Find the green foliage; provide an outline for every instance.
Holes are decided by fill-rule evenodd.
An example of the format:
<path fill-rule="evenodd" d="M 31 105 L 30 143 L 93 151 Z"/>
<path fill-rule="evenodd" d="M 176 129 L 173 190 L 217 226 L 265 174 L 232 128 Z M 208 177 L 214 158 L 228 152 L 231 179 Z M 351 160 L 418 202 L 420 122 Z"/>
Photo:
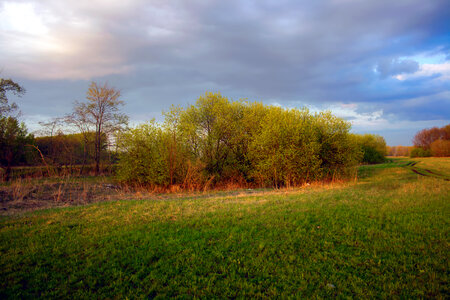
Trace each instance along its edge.
<path fill-rule="evenodd" d="M 121 151 L 119 159 L 118 174 L 118 178 L 125 181 L 136 181 L 140 184 L 165 185 L 169 184 L 169 178 L 168 169 L 166 165 L 167 157 L 167 150 L 164 143 L 164 134 L 161 128 L 156 125 L 154 120 L 146 124 L 143 124 L 120 135 L 118 142 Z"/>
<path fill-rule="evenodd" d="M 410 155 L 411 158 L 420 157 L 428 157 L 432 156 L 431 150 L 427 149 L 425 149 L 418 147 L 416 147 L 412 149 Z"/>
<path fill-rule="evenodd" d="M 234 161 L 232 147 L 233 149 L 235 138 L 240 134 L 236 134 L 238 130 L 238 124 L 242 107 L 237 102 L 231 102 L 219 94 L 207 93 L 197 100 L 196 104 L 189 107 L 180 115 L 180 129 L 183 135 L 189 143 L 192 154 L 204 164 L 204 172 L 207 177 L 214 176 L 217 181 L 223 176 L 227 169 L 232 169 Z"/>
<path fill-rule="evenodd" d="M 320 146 L 319 157 L 321 164 L 322 177 L 327 177 L 331 171 L 334 176 L 348 175 L 351 171 L 351 167 L 356 165 L 361 161 L 363 153 L 354 136 L 348 133 L 351 127 L 350 123 L 342 119 L 332 115 L 331 112 L 323 112 L 315 115 L 315 123 L 317 142 Z"/>
<path fill-rule="evenodd" d="M 141 127 L 129 131 L 122 136 L 124 148 L 119 166 L 121 180 L 164 185 L 193 183 L 198 186 L 204 183 L 242 182 L 279 187 L 297 185 L 313 180 L 345 175 L 359 162 L 360 150 L 349 132 L 351 124 L 328 113 L 312 114 L 306 109 L 287 109 L 242 101 L 231 101 L 218 93 L 207 93 L 198 99 L 196 103 L 186 108 L 174 107 L 165 115 L 164 125 L 160 127 L 153 122 L 151 128 Z M 148 154 L 141 154 L 143 146 L 152 149 L 165 149 L 163 154 L 158 154 L 149 149 Z M 132 171 L 139 166 L 146 171 Z M 141 146 L 133 146 L 138 139 Z M 139 163 L 134 161 L 139 156 Z M 142 173 L 146 179 L 140 178 Z"/>
<path fill-rule="evenodd" d="M 154 120 L 141 125 L 134 129 L 131 129 L 119 135 L 118 140 L 118 145 L 120 150 L 117 175 L 120 180 L 132 183 L 165 186 L 176 183 L 182 183 L 187 171 L 186 151 L 183 150 L 184 145 L 180 144 L 178 140 L 168 131 L 157 125 Z"/>
<path fill-rule="evenodd" d="M 391 165 L 390 169 L 381 165 L 364 165 L 373 176 L 364 178 L 362 184 L 341 185 L 336 188 L 309 188 L 289 192 L 285 191 L 246 195 L 188 197 L 159 200 L 129 200 L 93 204 L 86 206 L 49 210 L 11 217 L 0 217 L 0 298 L 5 299 L 56 298 L 94 299 L 191 298 L 221 299 L 226 298 L 294 298 L 301 299 L 346 298 L 419 299 L 423 298 L 444 299 L 449 295 L 448 249 L 450 232 L 448 224 L 450 184 L 442 179 L 420 177 L 409 170 Z"/>
<path fill-rule="evenodd" d="M 10 117 L 0 117 L 0 166 L 6 168 L 5 173 L 6 180 L 9 180 L 10 169 L 12 166 L 23 165 L 29 163 L 33 154 L 31 148 L 26 146 L 30 144 L 34 144 L 34 139 L 33 135 L 27 133 L 27 130 L 24 123 L 19 124 L 18 118 Z"/>
<path fill-rule="evenodd" d="M 9 180 L 12 165 L 13 166 L 22 165 L 31 162 L 33 154 L 29 148 L 25 145 L 34 143 L 34 137 L 28 133 L 24 123 L 19 124 L 18 118 L 12 114 L 18 109 L 16 103 L 8 104 L 7 92 L 11 92 L 19 97 L 25 93 L 24 88 L 10 79 L 6 79 L 0 78 L 0 167 L 5 168 L 3 176 L 7 180 Z"/>
<path fill-rule="evenodd" d="M 314 122 L 313 118 L 306 109 L 302 110 L 286 110 L 276 107 L 271 107 L 262 122 L 260 131 L 251 142 L 249 150 L 249 155 L 254 166 L 254 175 L 261 183 L 269 182 L 276 187 L 284 185 L 297 185 L 315 178 L 319 172 L 320 160 L 318 155 L 320 146 L 317 142 L 314 130 Z"/>
<path fill-rule="evenodd" d="M 356 135 L 354 137 L 362 152 L 362 162 L 371 164 L 380 163 L 384 162 L 387 151 L 386 143 L 383 137 L 378 135 L 370 134 L 365 134 L 363 135 Z"/>

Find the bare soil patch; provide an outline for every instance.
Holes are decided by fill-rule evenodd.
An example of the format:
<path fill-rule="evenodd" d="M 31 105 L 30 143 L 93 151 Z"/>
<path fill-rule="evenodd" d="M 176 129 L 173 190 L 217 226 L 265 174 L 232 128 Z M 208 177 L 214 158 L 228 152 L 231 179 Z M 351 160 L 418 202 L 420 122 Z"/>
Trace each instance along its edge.
<path fill-rule="evenodd" d="M 23 211 L 27 211 L 39 209 L 66 206 L 79 205 L 83 205 L 95 202 L 112 200 L 124 197 L 126 193 L 122 187 L 109 183 L 75 182 L 71 181 L 51 182 L 32 182 L 25 180 L 19 180 L 7 185 L 0 186 L 0 215 L 8 215 Z"/>

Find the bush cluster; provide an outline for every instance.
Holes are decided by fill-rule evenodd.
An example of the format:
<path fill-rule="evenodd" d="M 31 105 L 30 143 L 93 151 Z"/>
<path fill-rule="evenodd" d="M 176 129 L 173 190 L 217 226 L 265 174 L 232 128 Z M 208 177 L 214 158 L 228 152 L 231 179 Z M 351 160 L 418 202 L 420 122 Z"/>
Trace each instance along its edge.
<path fill-rule="evenodd" d="M 413 148 L 411 152 L 410 151 L 410 156 L 411 158 L 420 157 L 431 157 L 432 155 L 431 150 L 427 149 L 419 148 Z"/>
<path fill-rule="evenodd" d="M 386 143 L 383 137 L 378 135 L 372 134 L 365 134 L 363 135 L 355 135 L 356 142 L 359 146 L 362 152 L 362 158 L 361 162 L 371 164 L 381 163 L 385 161 L 385 157 L 387 154 L 387 148 Z"/>
<path fill-rule="evenodd" d="M 288 109 L 243 101 L 231 101 L 217 93 L 207 93 L 198 99 L 196 103 L 186 108 L 172 107 L 170 111 L 164 114 L 165 118 L 163 125 L 152 121 L 129 130 L 120 135 L 117 141 L 120 150 L 118 172 L 119 179 L 131 183 L 161 186 L 178 185 L 187 189 L 195 189 L 211 185 L 233 182 L 277 187 L 299 185 L 309 181 L 336 178 L 348 175 L 361 160 L 366 155 L 371 162 L 382 159 L 376 154 L 369 152 L 372 141 L 368 135 L 361 138 L 349 133 L 350 123 L 327 112 L 312 114 L 306 109 Z"/>

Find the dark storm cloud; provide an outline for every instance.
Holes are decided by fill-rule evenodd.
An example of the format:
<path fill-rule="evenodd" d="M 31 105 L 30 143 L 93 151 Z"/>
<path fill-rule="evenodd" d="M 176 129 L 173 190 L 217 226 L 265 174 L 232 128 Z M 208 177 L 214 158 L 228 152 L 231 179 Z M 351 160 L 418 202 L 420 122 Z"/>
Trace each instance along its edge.
<path fill-rule="evenodd" d="M 300 100 L 311 103 L 326 101 L 370 101 L 373 97 L 379 100 L 385 93 L 382 87 L 378 90 L 371 90 L 372 85 L 378 85 L 374 70 L 378 64 L 384 80 L 387 76 L 417 71 L 419 65 L 411 59 L 398 60 L 402 56 L 414 55 L 417 47 L 427 51 L 427 40 L 439 33 L 430 20 L 442 18 L 438 3 L 400 2 L 388 6 L 383 2 L 369 3 L 304 4 L 277 2 L 236 2 L 229 1 L 214 5 L 199 7 L 186 7 L 186 13 L 191 21 L 181 36 L 182 42 L 174 42 L 175 46 L 162 51 L 147 51 L 144 46 L 134 58 L 137 70 L 145 77 L 154 79 L 146 81 L 150 86 L 159 81 L 158 86 L 165 85 L 170 87 L 184 85 L 193 86 L 216 86 L 222 90 L 231 90 L 236 94 L 261 99 L 277 99 L 281 104 L 285 101 Z M 389 97 L 403 97 L 402 82 L 397 85 L 390 83 Z M 184 91 L 180 90 L 179 96 L 171 101 L 184 98 Z M 390 62 L 383 69 L 379 62 L 384 60 Z M 154 67 L 153 60 L 154 56 L 158 63 Z M 366 94 L 370 89 L 371 95 Z"/>

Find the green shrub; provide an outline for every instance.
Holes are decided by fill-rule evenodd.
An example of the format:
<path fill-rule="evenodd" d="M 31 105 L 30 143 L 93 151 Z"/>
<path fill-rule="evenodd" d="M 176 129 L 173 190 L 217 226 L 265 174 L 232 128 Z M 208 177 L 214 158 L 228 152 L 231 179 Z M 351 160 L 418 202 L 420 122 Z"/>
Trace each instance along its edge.
<path fill-rule="evenodd" d="M 349 170 L 359 162 L 362 156 L 361 145 L 373 145 L 377 148 L 385 140 L 380 137 L 370 136 L 357 139 L 349 133 L 350 124 L 328 112 L 311 115 L 307 109 L 288 109 L 243 101 L 231 101 L 217 93 L 207 93 L 198 99 L 196 103 L 186 108 L 172 107 L 170 111 L 164 114 L 165 122 L 160 126 L 153 121 L 126 132 L 119 137 L 119 144 L 121 151 L 118 167 L 118 178 L 123 181 L 155 185 L 163 185 L 178 184 L 184 187 L 200 187 L 204 184 L 215 184 L 227 182 L 256 182 L 263 186 L 269 185 L 274 187 L 297 185 L 305 182 L 349 174 Z"/>
<path fill-rule="evenodd" d="M 362 154 L 363 154 L 356 140 L 349 132 L 351 126 L 350 123 L 331 114 L 331 112 L 321 112 L 314 117 L 317 142 L 320 146 L 318 155 L 321 162 L 322 177 L 349 175 L 352 170 L 351 167 L 357 165 L 361 160 Z"/>
<path fill-rule="evenodd" d="M 155 124 L 154 120 L 146 124 L 143 124 L 134 129 L 122 133 L 118 141 L 118 145 L 121 150 L 119 157 L 118 171 L 117 175 L 120 180 L 128 182 L 132 182 L 141 184 L 162 185 L 166 185 L 170 183 L 170 177 L 167 163 L 168 159 L 168 154 L 166 145 L 164 139 L 164 133 L 162 129 Z"/>
<path fill-rule="evenodd" d="M 384 138 L 378 135 L 370 134 L 366 134 L 362 135 L 355 135 L 356 142 L 359 146 L 361 150 L 362 156 L 361 162 L 370 164 L 381 163 L 385 161 L 387 152 L 386 142 L 385 142 Z"/>
<path fill-rule="evenodd" d="M 276 187 L 283 185 L 287 186 L 294 185 L 316 178 L 320 173 L 320 163 L 319 152 L 320 146 L 317 142 L 314 127 L 314 120 L 307 110 L 296 110 L 298 109 L 287 110 L 277 107 L 271 107 L 270 111 L 266 116 L 262 123 L 261 131 L 252 139 L 249 151 L 249 155 L 254 167 L 253 173 L 255 178 L 262 183 L 270 182 Z"/>
<path fill-rule="evenodd" d="M 411 158 L 420 157 L 428 157 L 432 156 L 432 154 L 430 150 L 425 149 L 418 147 L 416 147 L 411 151 L 410 156 Z"/>

